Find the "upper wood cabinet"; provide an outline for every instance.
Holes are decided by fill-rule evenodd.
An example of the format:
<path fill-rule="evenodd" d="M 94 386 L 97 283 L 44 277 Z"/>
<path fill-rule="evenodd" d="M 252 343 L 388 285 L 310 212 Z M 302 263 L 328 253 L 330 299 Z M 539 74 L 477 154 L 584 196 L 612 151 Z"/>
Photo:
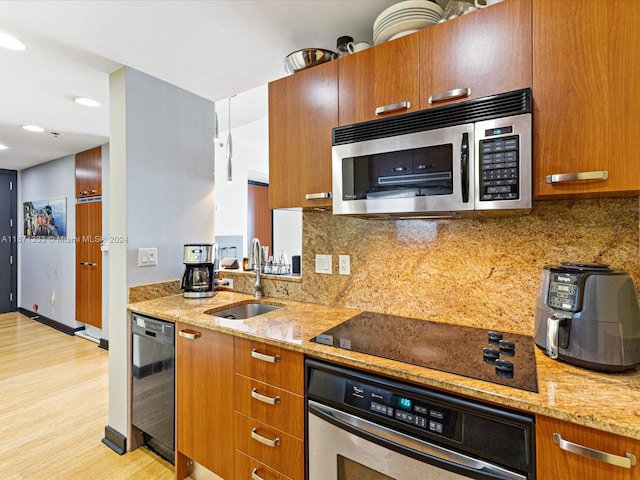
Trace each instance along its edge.
<path fill-rule="evenodd" d="M 419 110 L 418 35 L 414 34 L 381 44 L 354 54 L 343 57 L 338 60 L 339 80 L 339 124 L 346 125 Z"/>
<path fill-rule="evenodd" d="M 634 90 L 640 76 L 640 65 L 638 49 L 640 38 L 637 16 L 638 0 L 596 1 L 587 4 L 582 0 L 545 1 L 538 0 L 534 2 L 533 15 L 534 45 L 533 49 L 534 145 L 535 164 L 534 175 L 534 198 L 564 196 L 569 194 L 634 193 L 640 190 L 640 163 L 637 159 L 640 143 L 636 125 L 640 104 L 640 97 Z"/>
<path fill-rule="evenodd" d="M 420 105 L 422 109 L 439 106 L 444 104 L 502 93 L 532 86 L 532 9 L 531 0 L 505 0 L 505 1 L 443 23 L 431 26 L 420 31 Z"/>
<path fill-rule="evenodd" d="M 181 480 L 189 474 L 189 458 L 225 479 L 234 479 L 233 416 L 234 363 L 234 340 L 232 336 L 211 330 L 177 323 L 176 350 L 176 479 Z"/>
<path fill-rule="evenodd" d="M 588 480 L 628 480 L 640 478 L 640 464 L 632 465 L 627 453 L 634 455 L 636 459 L 640 459 L 640 441 L 546 417 L 538 416 L 536 420 L 536 434 L 537 480 L 575 479 Z M 628 467 L 615 465 L 616 461 Z M 592 458 L 593 454 L 601 459 L 599 460 Z"/>
<path fill-rule="evenodd" d="M 76 198 L 99 196 L 102 194 L 102 150 L 100 146 L 95 148 L 75 154 L 75 174 Z"/>
<path fill-rule="evenodd" d="M 269 175 L 270 179 L 269 198 L 270 208 L 282 208 L 301 207 L 305 208 L 324 207 L 332 207 L 331 194 L 332 189 L 331 166 L 332 128 L 338 125 L 338 89 L 337 62 L 332 61 L 294 74 L 269 84 Z"/>

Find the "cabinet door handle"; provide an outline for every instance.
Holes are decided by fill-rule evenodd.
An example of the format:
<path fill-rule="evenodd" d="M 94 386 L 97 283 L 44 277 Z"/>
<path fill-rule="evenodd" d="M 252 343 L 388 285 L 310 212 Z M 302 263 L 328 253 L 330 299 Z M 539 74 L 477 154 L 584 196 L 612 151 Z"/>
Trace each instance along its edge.
<path fill-rule="evenodd" d="M 80 265 L 92 267 L 96 267 L 97 265 L 97 263 L 87 262 L 80 262 Z"/>
<path fill-rule="evenodd" d="M 258 476 L 257 472 L 257 468 L 252 469 L 251 478 L 253 480 L 263 480 L 263 478 L 259 476 Z"/>
<path fill-rule="evenodd" d="M 273 448 L 279 446 L 280 442 L 279 436 L 272 440 L 262 436 L 257 433 L 257 428 L 253 428 L 251 433 L 251 437 L 255 440 L 263 444 Z"/>
<path fill-rule="evenodd" d="M 467 88 L 459 88 L 435 94 L 429 97 L 428 102 L 430 104 L 446 101 L 459 98 L 467 97 L 471 95 L 471 88 L 465 87 Z"/>
<path fill-rule="evenodd" d="M 332 192 L 321 192 L 317 193 L 309 193 L 305 195 L 306 200 L 323 199 L 333 198 L 332 197 Z"/>
<path fill-rule="evenodd" d="M 252 398 L 253 398 L 266 404 L 273 405 L 279 404 L 280 402 L 280 398 L 279 396 L 273 397 L 269 397 L 261 394 L 257 392 L 257 388 L 253 388 L 251 394 Z"/>
<path fill-rule="evenodd" d="M 546 176 L 546 182 L 550 184 L 553 183 L 567 182 L 572 181 L 595 180 L 607 180 L 609 175 L 607 170 L 603 171 L 598 171 L 582 172 L 563 174 L 554 174 Z"/>
<path fill-rule="evenodd" d="M 196 331 L 190 330 L 181 330 L 178 332 L 180 336 L 187 339 L 194 340 L 200 337 L 201 333 Z"/>
<path fill-rule="evenodd" d="M 597 450 L 564 440 L 560 433 L 553 433 L 553 440 L 563 450 L 582 456 L 597 460 L 612 465 L 630 469 L 631 467 L 636 465 L 636 456 L 627 452 L 624 457 Z"/>
<path fill-rule="evenodd" d="M 276 363 L 280 361 L 280 356 L 278 355 L 273 355 L 275 356 L 263 354 L 259 352 L 255 349 L 252 349 L 251 354 L 252 357 L 256 359 L 270 363 Z"/>
<path fill-rule="evenodd" d="M 396 103 L 378 107 L 375 110 L 375 115 L 380 115 L 380 114 L 392 112 L 405 109 L 411 109 L 411 101 L 402 101 L 397 103 Z"/>

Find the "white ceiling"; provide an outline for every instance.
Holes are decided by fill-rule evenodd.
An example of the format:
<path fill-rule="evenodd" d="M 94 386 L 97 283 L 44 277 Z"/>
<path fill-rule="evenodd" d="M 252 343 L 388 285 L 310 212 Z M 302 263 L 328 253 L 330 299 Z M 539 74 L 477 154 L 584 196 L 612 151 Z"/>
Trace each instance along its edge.
<path fill-rule="evenodd" d="M 335 48 L 337 36 L 350 35 L 357 41 L 372 41 L 372 26 L 378 14 L 398 0 L 244 0 L 174 1 L 170 0 L 16 1 L 0 0 L 0 32 L 15 35 L 28 47 L 23 52 L 0 49 L 0 143 L 10 148 L 0 151 L 0 168 L 17 170 L 75 153 L 107 142 L 109 135 L 109 74 L 124 64 L 214 101 L 252 90 L 232 100 L 232 127 L 266 116 L 266 102 L 258 101 L 257 97 L 264 96 L 267 82 L 285 76 L 282 59 L 292 51 L 307 47 Z M 72 101 L 77 96 L 91 97 L 103 105 L 97 109 L 80 106 Z M 31 133 L 19 128 L 26 124 L 37 124 L 45 129 L 45 133 Z M 220 112 L 222 128 L 226 128 L 226 108 Z"/>

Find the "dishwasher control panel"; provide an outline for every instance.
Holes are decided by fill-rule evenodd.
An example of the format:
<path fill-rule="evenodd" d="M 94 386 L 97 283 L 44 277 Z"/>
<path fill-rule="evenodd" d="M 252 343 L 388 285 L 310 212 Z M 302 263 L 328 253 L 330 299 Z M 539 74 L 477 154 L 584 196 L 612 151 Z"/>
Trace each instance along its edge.
<path fill-rule="evenodd" d="M 393 421 L 449 438 L 454 439 L 461 433 L 457 425 L 458 411 L 430 401 L 426 401 L 409 395 L 399 393 L 373 386 L 365 382 L 346 379 L 344 403 L 363 411 L 372 412 Z"/>

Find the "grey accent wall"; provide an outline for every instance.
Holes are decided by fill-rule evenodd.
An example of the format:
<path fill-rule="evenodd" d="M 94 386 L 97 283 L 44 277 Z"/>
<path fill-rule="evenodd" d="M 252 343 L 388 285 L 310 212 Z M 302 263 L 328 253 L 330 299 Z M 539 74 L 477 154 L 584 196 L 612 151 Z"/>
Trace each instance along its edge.
<path fill-rule="evenodd" d="M 126 308 L 128 287 L 179 279 L 182 271 L 182 250 L 185 243 L 214 242 L 214 146 L 212 140 L 214 125 L 214 103 L 129 67 L 124 67 L 110 75 L 110 138 L 109 235 L 116 240 L 109 245 L 109 340 L 110 358 L 109 427 L 128 437 L 128 349 L 130 332 Z M 137 267 L 138 248 L 157 248 L 157 266 Z"/>
<path fill-rule="evenodd" d="M 71 155 L 23 170 L 19 172 L 18 207 L 19 236 L 18 253 L 19 271 L 18 306 L 33 311 L 37 304 L 39 313 L 62 324 L 75 328 L 84 325 L 75 320 L 75 225 L 75 156 Z M 63 239 L 26 239 L 24 231 L 22 205 L 25 201 L 58 199 L 66 197 L 66 225 L 67 237 Z M 51 305 L 50 298 L 55 291 L 55 302 Z"/>

